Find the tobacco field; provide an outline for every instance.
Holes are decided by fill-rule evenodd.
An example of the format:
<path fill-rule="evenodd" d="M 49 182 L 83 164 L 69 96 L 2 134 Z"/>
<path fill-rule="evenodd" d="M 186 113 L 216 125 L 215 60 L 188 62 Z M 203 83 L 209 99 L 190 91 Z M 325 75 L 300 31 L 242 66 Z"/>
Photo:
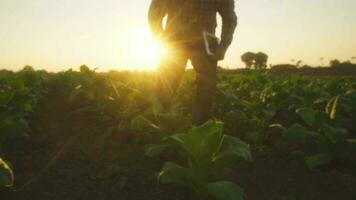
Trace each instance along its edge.
<path fill-rule="evenodd" d="M 235 74 L 219 70 L 218 90 L 211 120 L 198 128 L 191 124 L 195 88 L 193 71 L 188 71 L 174 98 L 174 105 L 170 111 L 163 111 L 155 90 L 157 75 L 152 72 L 113 72 L 101 73 L 82 65 L 79 72 L 71 70 L 55 73 L 26 69 L 16 72 L 0 70 L 0 199 L 18 200 L 96 199 L 151 200 L 191 200 L 195 199 L 220 200 L 259 200 L 263 199 L 280 200 L 352 200 L 356 199 L 356 77 L 311 77 L 295 74 L 272 75 L 268 73 L 252 70 L 246 74 Z"/>

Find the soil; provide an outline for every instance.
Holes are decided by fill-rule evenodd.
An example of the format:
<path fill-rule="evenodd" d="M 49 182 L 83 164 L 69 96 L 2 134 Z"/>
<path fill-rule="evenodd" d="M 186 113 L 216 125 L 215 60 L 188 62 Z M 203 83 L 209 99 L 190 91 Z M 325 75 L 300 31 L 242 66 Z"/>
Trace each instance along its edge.
<path fill-rule="evenodd" d="M 143 155 L 143 145 L 136 144 L 128 138 L 127 134 L 110 132 L 102 125 L 88 118 L 71 115 L 69 106 L 62 102 L 58 96 L 53 95 L 46 98 L 32 117 L 30 121 L 31 128 L 30 137 L 22 141 L 13 141 L 5 146 L 5 159 L 12 164 L 16 177 L 15 187 L 0 191 L 1 199 L 12 200 L 109 200 L 188 200 L 199 199 L 189 189 L 157 185 L 155 175 L 162 165 L 163 160 L 154 160 Z M 299 156 L 293 156 L 277 146 L 272 147 L 254 148 L 253 152 L 254 160 L 251 162 L 239 161 L 232 170 L 222 170 L 222 177 L 232 180 L 245 189 L 246 200 L 356 200 L 356 169 L 347 163 L 335 162 L 328 166 L 314 171 L 306 168 Z"/>

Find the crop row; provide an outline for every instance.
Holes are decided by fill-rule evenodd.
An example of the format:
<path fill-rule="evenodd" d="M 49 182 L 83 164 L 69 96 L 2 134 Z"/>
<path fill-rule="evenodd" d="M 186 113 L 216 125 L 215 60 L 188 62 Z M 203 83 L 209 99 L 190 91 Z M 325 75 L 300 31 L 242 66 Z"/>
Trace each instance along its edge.
<path fill-rule="evenodd" d="M 174 103 L 170 111 L 163 110 L 156 92 L 157 74 L 147 72 L 120 72 L 98 73 L 83 65 L 78 72 L 70 70 L 54 74 L 43 72 L 23 72 L 2 74 L 1 98 L 6 99 L 9 95 L 6 88 L 16 94 L 12 101 L 1 100 L 0 120 L 12 120 L 17 130 L 0 128 L 0 134 L 5 135 L 23 134 L 27 130 L 26 117 L 32 111 L 43 91 L 57 95 L 68 109 L 68 115 L 78 119 L 89 119 L 102 126 L 104 131 L 120 135 L 121 141 L 135 145 L 146 145 L 145 155 L 155 158 L 161 155 L 172 153 L 178 157 L 177 162 L 166 162 L 158 176 L 159 183 L 183 185 L 192 189 L 202 196 L 209 194 L 218 199 L 243 199 L 243 189 L 229 181 L 215 181 L 216 169 L 235 163 L 240 158 L 252 161 L 251 147 L 259 149 L 277 142 L 283 144 L 286 152 L 300 152 L 307 167 L 314 170 L 335 160 L 345 160 L 356 165 L 355 152 L 355 128 L 352 124 L 356 122 L 356 83 L 354 78 L 331 78 L 327 77 L 313 78 L 297 75 L 282 77 L 254 71 L 248 75 L 230 75 L 226 73 L 220 73 L 212 120 L 199 127 L 192 126 L 191 119 L 195 87 L 192 72 L 188 71 L 180 88 L 175 93 Z M 9 84 L 14 77 L 20 80 L 14 85 Z M 9 168 L 5 163 L 3 168 Z"/>

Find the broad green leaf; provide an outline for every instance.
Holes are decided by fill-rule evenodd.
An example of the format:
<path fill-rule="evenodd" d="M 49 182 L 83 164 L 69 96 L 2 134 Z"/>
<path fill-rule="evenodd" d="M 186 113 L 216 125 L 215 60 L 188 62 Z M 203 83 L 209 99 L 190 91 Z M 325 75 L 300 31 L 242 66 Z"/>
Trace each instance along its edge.
<path fill-rule="evenodd" d="M 206 188 L 209 193 L 213 196 L 214 196 L 216 200 L 243 200 L 244 194 L 244 190 L 240 187 L 234 183 L 225 181 L 220 181 L 222 182 L 216 182 L 207 184 Z"/>
<path fill-rule="evenodd" d="M 11 187 L 13 184 L 14 180 L 14 176 L 12 170 L 7 163 L 0 158 L 0 188 L 1 186 L 6 187 Z"/>
<path fill-rule="evenodd" d="M 252 158 L 251 152 L 250 149 L 250 145 L 246 143 L 238 138 L 231 136 L 225 135 L 223 139 L 223 143 L 226 143 L 228 146 L 226 150 L 229 152 L 233 152 L 234 154 L 238 155 L 247 160 L 251 160 Z"/>
<path fill-rule="evenodd" d="M 214 155 L 213 154 L 218 152 L 221 146 L 223 138 L 223 123 L 221 122 L 215 122 L 210 126 L 214 126 L 214 128 L 211 128 L 210 131 L 205 139 L 203 147 L 205 151 L 204 150 L 204 155 L 208 157 L 206 158 L 210 158 Z"/>
<path fill-rule="evenodd" d="M 169 136 L 163 139 L 164 141 L 166 140 L 173 143 L 174 144 L 179 146 L 183 148 L 184 148 L 184 141 L 183 141 L 185 134 L 174 134 L 176 135 Z"/>
<path fill-rule="evenodd" d="M 306 129 L 306 128 L 298 124 L 296 124 L 286 130 L 284 133 L 284 136 L 288 139 L 294 141 L 304 141 L 311 138 L 315 137 L 318 134 L 314 132 Z"/>
<path fill-rule="evenodd" d="M 248 119 L 247 115 L 242 111 L 240 110 L 231 110 L 233 111 L 229 111 L 226 115 L 226 120 L 224 122 L 230 126 L 234 127 L 239 128 L 245 124 Z"/>
<path fill-rule="evenodd" d="M 328 140 L 332 143 L 339 143 L 345 141 L 346 138 L 345 138 L 348 133 L 346 129 L 340 128 L 335 128 L 330 126 L 326 124 L 322 126 L 322 130 Z"/>
<path fill-rule="evenodd" d="M 217 154 L 214 158 L 213 161 L 215 165 L 226 165 L 230 164 L 235 161 L 239 158 L 241 157 L 245 159 L 246 160 L 252 160 L 252 157 L 249 145 L 243 141 L 235 137 L 224 135 L 222 146 L 222 151 Z"/>
<path fill-rule="evenodd" d="M 301 108 L 296 110 L 297 114 L 301 117 L 306 124 L 310 126 L 314 126 L 313 125 L 315 122 L 316 111 L 312 109 L 306 108 Z"/>
<path fill-rule="evenodd" d="M 189 154 L 193 157 L 198 158 L 209 159 L 214 153 L 218 151 L 221 144 L 221 141 L 223 136 L 222 131 L 223 127 L 223 123 L 219 122 L 209 121 L 201 126 L 192 128 L 183 138 L 184 147 Z"/>
<path fill-rule="evenodd" d="M 247 116 L 243 111 L 239 110 L 231 110 L 233 111 L 229 111 L 227 114 L 228 118 L 231 120 L 239 121 L 241 120 L 245 120 L 249 118 Z"/>
<path fill-rule="evenodd" d="M 145 155 L 151 157 L 155 157 L 159 155 L 166 150 L 169 146 L 170 145 L 163 144 L 159 145 L 155 144 L 152 144 L 145 146 Z"/>
<path fill-rule="evenodd" d="M 273 118 L 276 114 L 276 111 L 275 110 L 271 110 L 263 109 L 262 112 L 265 118 L 265 119 L 269 120 Z"/>
<path fill-rule="evenodd" d="M 0 138 L 22 137 L 28 136 L 28 134 L 26 133 L 28 130 L 28 124 L 26 120 L 22 118 L 18 119 L 12 118 L 7 118 L 2 121 L 0 121 Z"/>
<path fill-rule="evenodd" d="M 305 160 L 305 164 L 306 164 L 308 168 L 313 169 L 329 163 L 333 158 L 333 156 L 325 153 L 326 154 L 319 154 L 308 157 Z"/>
<path fill-rule="evenodd" d="M 315 117 L 315 124 L 314 124 L 315 126 L 320 128 L 321 127 L 325 124 L 330 123 L 330 118 L 327 113 L 319 111 L 317 111 Z"/>
<path fill-rule="evenodd" d="M 192 180 L 193 182 L 192 174 L 190 170 L 181 166 L 171 162 L 167 162 L 162 169 L 158 176 L 158 182 L 164 184 L 175 184 L 183 186 L 192 186 Z"/>

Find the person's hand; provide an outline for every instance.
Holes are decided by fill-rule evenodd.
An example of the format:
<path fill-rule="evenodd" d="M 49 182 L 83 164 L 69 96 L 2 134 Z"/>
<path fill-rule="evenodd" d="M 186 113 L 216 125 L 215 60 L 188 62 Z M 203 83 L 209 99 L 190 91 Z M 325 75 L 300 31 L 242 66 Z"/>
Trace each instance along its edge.
<path fill-rule="evenodd" d="M 225 48 L 219 47 L 218 47 L 214 55 L 213 56 L 214 59 L 218 61 L 223 60 L 225 58 L 226 50 Z"/>

